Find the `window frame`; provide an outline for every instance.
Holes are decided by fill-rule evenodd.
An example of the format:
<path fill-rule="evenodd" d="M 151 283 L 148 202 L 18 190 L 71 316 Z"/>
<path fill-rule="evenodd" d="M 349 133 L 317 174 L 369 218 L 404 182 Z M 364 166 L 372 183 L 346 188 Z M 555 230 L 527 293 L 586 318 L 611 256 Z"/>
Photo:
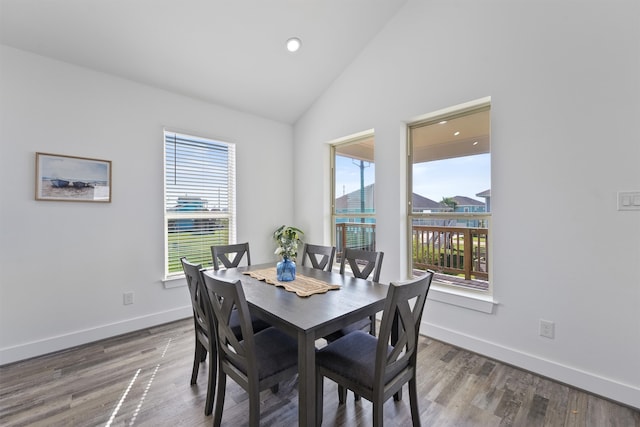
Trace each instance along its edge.
<path fill-rule="evenodd" d="M 487 272 L 488 274 L 487 289 L 476 289 L 472 287 L 449 282 L 442 279 L 440 275 L 435 276 L 433 282 L 438 290 L 445 293 L 451 292 L 453 299 L 469 297 L 482 300 L 488 299 L 492 301 L 493 289 L 493 256 L 491 212 L 476 213 L 472 212 L 413 212 L 413 168 L 414 153 L 411 132 L 414 128 L 438 123 L 443 120 L 449 120 L 487 110 L 491 112 L 491 97 L 487 97 L 440 110 L 421 116 L 407 123 L 406 130 L 407 154 L 407 259 L 407 277 L 414 277 L 413 270 L 413 235 L 414 219 L 421 218 L 434 219 L 481 220 L 486 224 L 487 232 L 488 258 Z M 443 298 L 443 302 L 449 302 L 451 296 Z M 488 305 L 480 311 L 491 310 Z M 454 305 L 468 306 L 465 302 Z"/>
<path fill-rule="evenodd" d="M 365 131 L 342 138 L 331 142 L 330 147 L 330 202 L 331 240 L 331 244 L 338 249 L 337 228 L 336 218 L 360 219 L 363 218 L 371 218 L 375 221 L 372 223 L 375 232 L 376 216 L 375 199 L 374 199 L 372 212 L 348 213 L 336 214 L 336 202 L 337 198 L 336 189 L 336 158 L 337 150 L 342 147 L 358 143 L 369 139 L 373 139 L 374 151 L 375 154 L 375 135 L 373 129 Z M 336 256 L 334 260 L 334 264 L 339 264 L 339 259 L 338 252 L 336 252 Z M 371 163 L 375 165 L 375 157 L 374 158 Z M 375 236 L 374 238 L 374 246 L 375 244 Z"/>
<path fill-rule="evenodd" d="M 217 139 L 169 129 L 163 129 L 163 200 L 164 210 L 163 214 L 164 252 L 163 266 L 164 270 L 164 283 L 185 277 L 182 268 L 178 271 L 171 271 L 170 246 L 170 235 L 176 232 L 177 221 L 206 221 L 209 225 L 205 228 L 199 229 L 195 226 L 193 232 L 212 231 L 212 236 L 217 228 L 211 230 L 210 227 L 221 222 L 229 225 L 220 229 L 226 229 L 227 238 L 219 244 L 230 244 L 236 242 L 236 149 L 235 144 Z M 206 210 L 179 211 L 175 210 L 178 205 L 170 206 L 168 193 L 175 193 L 194 185 L 192 181 L 189 185 L 183 184 L 183 188 L 169 190 L 167 156 L 168 144 L 176 144 L 176 140 L 169 140 L 173 136 L 180 138 L 185 145 L 188 141 L 198 144 L 211 144 L 210 150 L 213 146 L 224 147 L 226 151 L 226 161 L 212 160 L 206 164 L 210 167 L 216 167 L 221 171 L 227 171 L 204 175 L 195 181 L 197 186 L 199 182 L 206 183 L 200 193 L 200 197 L 191 197 L 186 193 L 182 201 L 198 200 Z M 224 195 L 224 202 L 226 210 L 218 208 L 220 210 L 209 209 L 208 205 L 210 201 L 201 196 L 213 188 L 206 178 L 215 177 L 226 181 L 222 187 L 227 189 Z M 205 247 L 201 246 L 196 258 L 209 260 L 202 266 L 208 266 L 212 265 L 210 244 Z M 184 162 L 181 166 L 186 167 L 188 163 Z M 175 167 L 178 167 L 178 163 L 174 163 Z M 174 222 L 171 226 L 170 221 Z"/>

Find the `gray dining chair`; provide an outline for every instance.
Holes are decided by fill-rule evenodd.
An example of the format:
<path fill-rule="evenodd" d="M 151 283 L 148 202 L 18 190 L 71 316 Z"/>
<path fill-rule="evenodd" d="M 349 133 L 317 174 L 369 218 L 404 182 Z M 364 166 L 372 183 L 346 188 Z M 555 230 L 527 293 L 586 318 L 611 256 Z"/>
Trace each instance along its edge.
<path fill-rule="evenodd" d="M 346 266 L 348 265 L 354 277 L 378 282 L 379 280 L 384 252 L 369 251 L 357 249 L 346 248 L 342 255 L 339 273 L 345 275 L 347 270 Z M 369 316 L 344 327 L 324 337 L 325 340 L 330 343 L 355 331 L 364 331 L 374 336 L 376 335 L 376 315 L 373 314 Z M 355 400 L 360 400 L 360 396 L 354 391 Z M 347 392 L 340 390 L 341 396 Z"/>
<path fill-rule="evenodd" d="M 373 427 L 383 427 L 383 403 L 398 392 L 408 383 L 413 427 L 421 426 L 417 392 L 417 360 L 419 329 L 426 300 L 434 272 L 428 271 L 424 276 L 402 283 L 391 283 L 385 302 L 379 335 L 377 338 L 363 331 L 355 331 L 329 344 L 316 353 L 316 425 L 321 426 L 323 415 L 323 381 L 325 377 L 339 384 L 339 403 L 344 404 L 346 396 L 346 389 L 353 390 L 355 394 L 373 402 Z"/>
<path fill-rule="evenodd" d="M 251 265 L 250 251 L 248 242 L 244 243 L 223 245 L 217 245 L 211 246 L 213 265 L 214 270 L 219 270 L 221 264 L 226 268 L 234 268 L 239 266 L 244 256 L 246 255 L 246 265 Z"/>
<path fill-rule="evenodd" d="M 343 275 L 346 274 L 346 265 L 348 264 L 354 277 L 378 282 L 380 275 L 384 253 L 382 252 L 369 251 L 347 248 L 342 255 L 339 273 Z M 364 330 L 375 336 L 375 314 L 353 323 L 343 328 L 324 337 L 329 343 L 356 330 Z"/>
<path fill-rule="evenodd" d="M 345 274 L 346 266 L 348 264 L 355 278 L 369 279 L 375 282 L 379 281 L 384 252 L 380 252 L 349 248 L 346 248 L 341 259 L 339 274 Z"/>
<path fill-rule="evenodd" d="M 195 343 L 194 357 L 190 385 L 196 384 L 200 364 L 205 361 L 209 353 L 207 396 L 205 403 L 205 415 L 210 415 L 212 412 L 215 393 L 217 362 L 217 346 L 215 335 L 214 319 L 205 309 L 205 301 L 208 297 L 204 286 L 202 265 L 191 263 L 183 256 L 181 260 L 191 298 L 194 322 Z M 238 313 L 232 312 L 230 322 L 231 328 L 236 336 L 241 340 L 242 334 Z M 260 319 L 253 317 L 251 319 L 253 330 L 258 332 L 271 326 Z"/>
<path fill-rule="evenodd" d="M 215 333 L 213 325 L 213 320 L 205 309 L 203 299 L 207 297 L 201 278 L 201 265 L 191 263 L 183 256 L 181 260 L 190 294 L 193 312 L 195 337 L 195 347 L 193 364 L 190 385 L 196 384 L 200 363 L 206 360 L 207 354 L 209 354 L 209 361 L 207 395 L 205 405 L 205 415 L 210 415 L 212 411 L 214 398 L 217 363 L 216 357 L 217 353 L 216 348 Z"/>
<path fill-rule="evenodd" d="M 240 280 L 232 281 L 223 280 L 203 274 L 205 287 L 209 296 L 206 300 L 205 308 L 213 314 L 218 346 L 218 375 L 213 426 L 219 426 L 222 420 L 227 376 L 231 378 L 249 394 L 249 425 L 258 427 L 260 416 L 260 392 L 268 388 L 277 390 L 277 385 L 281 381 L 294 376 L 297 372 L 297 340 L 291 337 L 278 329 L 271 327 L 255 333 L 251 324 L 249 309 Z M 243 339 L 239 339 L 233 331 L 231 321 L 232 312 L 237 312 Z"/>
<path fill-rule="evenodd" d="M 332 270 L 336 250 L 336 246 L 326 246 L 310 244 L 305 244 L 303 250 L 301 266 L 305 266 L 308 258 L 312 268 L 321 270 L 330 271 Z"/>

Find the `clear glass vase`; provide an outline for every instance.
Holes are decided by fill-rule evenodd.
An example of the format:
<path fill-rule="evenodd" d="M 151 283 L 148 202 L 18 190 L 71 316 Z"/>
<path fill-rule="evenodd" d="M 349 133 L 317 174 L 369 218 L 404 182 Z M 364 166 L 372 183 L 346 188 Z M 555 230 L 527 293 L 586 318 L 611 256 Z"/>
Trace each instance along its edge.
<path fill-rule="evenodd" d="M 288 258 L 284 258 L 282 261 L 278 262 L 276 267 L 277 275 L 277 280 L 285 282 L 295 280 L 296 274 L 296 265 L 293 261 Z"/>

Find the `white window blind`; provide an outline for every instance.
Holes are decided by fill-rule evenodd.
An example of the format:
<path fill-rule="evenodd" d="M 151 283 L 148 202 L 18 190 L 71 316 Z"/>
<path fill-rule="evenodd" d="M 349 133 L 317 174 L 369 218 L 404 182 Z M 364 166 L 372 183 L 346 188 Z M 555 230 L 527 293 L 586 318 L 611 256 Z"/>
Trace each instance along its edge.
<path fill-rule="evenodd" d="M 191 262 L 208 266 L 212 264 L 210 247 L 214 245 L 235 243 L 235 145 L 200 137 L 165 131 L 164 135 L 165 147 L 165 232 L 166 238 L 165 277 L 183 274 L 180 257 L 185 257 Z"/>

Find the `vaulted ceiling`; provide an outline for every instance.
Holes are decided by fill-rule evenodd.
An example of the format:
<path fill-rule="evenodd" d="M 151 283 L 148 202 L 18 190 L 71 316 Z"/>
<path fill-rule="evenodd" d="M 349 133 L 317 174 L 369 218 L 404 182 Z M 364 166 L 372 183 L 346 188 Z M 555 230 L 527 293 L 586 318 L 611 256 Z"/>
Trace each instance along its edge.
<path fill-rule="evenodd" d="M 0 0 L 0 43 L 73 64 L 286 123 L 294 123 L 394 16 L 407 0 L 49 0 Z M 303 44 L 299 52 L 291 53 L 284 48 L 288 37 L 299 37 Z"/>

